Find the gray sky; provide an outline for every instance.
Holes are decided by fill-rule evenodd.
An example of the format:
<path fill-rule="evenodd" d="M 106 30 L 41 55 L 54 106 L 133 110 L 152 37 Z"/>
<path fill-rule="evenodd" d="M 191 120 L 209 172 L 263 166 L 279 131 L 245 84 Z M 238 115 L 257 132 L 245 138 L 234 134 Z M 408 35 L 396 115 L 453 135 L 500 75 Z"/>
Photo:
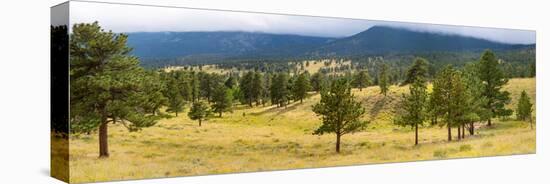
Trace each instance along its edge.
<path fill-rule="evenodd" d="M 535 43 L 535 32 L 533 31 L 456 26 L 392 22 L 350 19 L 283 15 L 251 13 L 188 9 L 180 8 L 168 8 L 143 6 L 80 2 L 72 1 L 70 11 L 71 23 L 78 23 L 98 21 L 105 30 L 111 30 L 115 32 L 157 32 L 170 31 L 174 32 L 195 31 L 238 31 L 261 32 L 281 34 L 290 34 L 331 37 L 343 37 L 353 35 L 376 25 L 383 25 L 406 28 L 411 30 L 463 35 L 507 43 L 521 43 L 526 44 Z"/>

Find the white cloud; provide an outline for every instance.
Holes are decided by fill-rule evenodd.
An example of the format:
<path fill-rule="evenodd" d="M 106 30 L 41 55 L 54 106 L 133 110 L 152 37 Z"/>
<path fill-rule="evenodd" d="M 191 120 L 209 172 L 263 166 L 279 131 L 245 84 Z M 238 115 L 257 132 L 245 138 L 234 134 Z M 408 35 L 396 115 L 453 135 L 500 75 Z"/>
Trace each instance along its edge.
<path fill-rule="evenodd" d="M 481 38 L 508 43 L 535 43 L 535 32 L 533 31 L 471 27 L 405 23 L 337 18 L 331 18 L 254 13 L 176 8 L 157 7 L 133 5 L 124 5 L 101 3 L 78 2 L 74 1 L 71 4 L 71 23 L 93 22 L 97 20 L 104 29 L 116 32 L 155 32 L 170 31 L 174 32 L 193 31 L 238 31 L 261 32 L 284 34 L 291 34 L 332 37 L 340 37 L 349 36 L 365 30 L 375 25 L 386 25 L 404 27 L 415 30 L 456 34 Z"/>

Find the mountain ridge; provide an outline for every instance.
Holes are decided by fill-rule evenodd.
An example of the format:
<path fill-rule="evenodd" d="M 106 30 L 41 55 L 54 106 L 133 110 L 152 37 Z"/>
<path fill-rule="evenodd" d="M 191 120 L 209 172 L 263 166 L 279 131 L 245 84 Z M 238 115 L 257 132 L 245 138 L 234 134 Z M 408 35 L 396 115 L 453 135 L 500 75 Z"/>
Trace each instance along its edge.
<path fill-rule="evenodd" d="M 338 38 L 255 32 L 233 31 L 205 31 L 183 32 L 144 32 L 128 33 L 128 44 L 135 49 L 131 53 L 143 59 L 152 58 L 193 58 L 201 60 L 201 56 L 210 56 L 203 59 L 207 60 L 214 58 L 221 60 L 225 58 L 238 59 L 316 57 L 343 56 L 349 56 L 394 53 L 409 53 L 451 51 L 474 51 L 487 49 L 500 50 L 508 50 L 528 47 L 536 44 L 510 44 L 456 34 L 448 34 L 425 31 L 416 31 L 404 28 L 385 26 L 374 26 L 366 30 L 347 37 Z"/>

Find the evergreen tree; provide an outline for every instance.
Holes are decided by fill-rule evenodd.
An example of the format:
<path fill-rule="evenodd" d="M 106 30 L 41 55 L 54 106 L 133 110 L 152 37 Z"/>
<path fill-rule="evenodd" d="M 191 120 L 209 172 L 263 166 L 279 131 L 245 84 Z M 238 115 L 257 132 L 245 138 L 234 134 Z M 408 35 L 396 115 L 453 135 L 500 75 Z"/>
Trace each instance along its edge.
<path fill-rule="evenodd" d="M 221 117 L 223 112 L 231 112 L 232 105 L 233 101 L 233 95 L 231 89 L 229 89 L 224 85 L 218 85 L 215 89 L 213 95 L 213 100 L 214 104 L 212 106 L 213 112 L 219 113 L 219 117 Z"/>
<path fill-rule="evenodd" d="M 361 92 L 362 90 L 362 89 L 370 85 L 371 85 L 371 78 L 367 71 L 365 70 L 363 70 L 358 72 L 354 75 L 352 83 L 354 87 L 359 88 Z"/>
<path fill-rule="evenodd" d="M 387 96 L 387 91 L 388 93 L 390 83 L 388 75 L 388 67 L 384 62 L 381 66 L 380 72 L 378 76 L 378 81 L 380 89 L 380 93 L 383 94 L 385 95 L 383 96 Z"/>
<path fill-rule="evenodd" d="M 242 77 L 240 83 L 239 82 L 239 87 L 244 99 L 249 106 L 252 107 L 252 102 L 255 101 L 254 91 L 253 87 L 254 76 L 254 72 L 251 72 L 249 71 Z"/>
<path fill-rule="evenodd" d="M 313 112 L 322 117 L 322 125 L 312 134 L 321 135 L 327 133 L 331 133 L 336 134 L 336 152 L 340 153 L 340 142 L 343 135 L 356 132 L 364 129 L 368 123 L 368 122 L 360 120 L 361 116 L 365 113 L 365 109 L 362 107 L 360 102 L 357 102 L 351 92 L 351 88 L 348 81 L 344 79 L 340 79 L 331 84 L 330 90 L 323 90 L 321 93 L 321 98 L 320 102 L 313 106 Z"/>
<path fill-rule="evenodd" d="M 268 73 L 264 75 L 263 79 L 263 83 L 262 87 L 261 96 L 262 105 L 264 105 L 264 106 L 270 101 L 271 93 L 270 86 L 271 88 L 272 82 L 272 78 L 271 74 Z"/>
<path fill-rule="evenodd" d="M 426 111 L 427 103 L 427 96 L 428 96 L 425 83 L 421 76 L 417 76 L 413 83 L 409 87 L 409 95 L 404 94 L 402 98 L 402 103 L 401 107 L 404 112 L 399 116 L 395 122 L 397 125 L 404 126 L 409 126 L 414 128 L 415 134 L 415 145 L 418 145 L 418 126 L 422 126 L 424 122 L 427 118 L 427 109 Z"/>
<path fill-rule="evenodd" d="M 69 45 L 70 53 L 70 129 L 72 133 L 89 132 L 99 129 L 99 157 L 109 157 L 108 144 L 108 122 L 123 124 L 129 131 L 137 131 L 142 128 L 154 125 L 161 116 L 146 111 L 151 107 L 157 106 L 158 100 L 142 100 L 155 97 L 146 93 L 147 81 L 160 80 L 148 74 L 139 66 L 138 58 L 128 55 L 131 50 L 126 44 L 127 35 L 103 31 L 97 22 L 90 24 L 77 24 L 73 26 Z"/>
<path fill-rule="evenodd" d="M 428 61 L 423 58 L 417 57 L 419 58 L 416 58 L 412 66 L 407 70 L 406 77 L 405 81 L 401 84 L 404 85 L 413 83 L 415 79 L 419 77 L 424 78 L 424 79 L 428 77 Z"/>
<path fill-rule="evenodd" d="M 319 72 L 317 72 L 311 76 L 311 81 L 310 79 L 312 90 L 316 92 L 320 92 L 323 87 L 326 86 L 326 77 L 323 73 Z"/>
<path fill-rule="evenodd" d="M 264 91 L 263 86 L 264 81 L 263 80 L 263 75 L 259 72 L 255 72 L 253 77 L 252 84 L 251 92 L 252 98 L 256 103 L 256 105 L 259 105 L 260 103 L 259 101 L 261 100 L 262 92 Z"/>
<path fill-rule="evenodd" d="M 210 110 L 207 104 L 201 101 L 194 102 L 189 112 L 188 113 L 188 117 L 192 120 L 198 120 L 199 122 L 199 126 L 201 126 L 203 120 L 205 120 L 210 114 Z"/>
<path fill-rule="evenodd" d="M 151 80 L 142 81 L 143 85 L 144 93 L 149 95 L 143 95 L 139 101 L 143 102 L 145 112 L 150 113 L 154 115 L 162 115 L 160 108 L 165 105 L 168 105 L 168 100 L 163 93 L 166 89 L 166 84 L 164 80 L 162 80 L 158 72 L 154 71 L 146 71 L 146 75 L 148 75 Z"/>
<path fill-rule="evenodd" d="M 199 96 L 208 101 L 209 103 L 212 95 L 212 88 L 211 75 L 208 73 L 202 71 L 198 73 L 199 87 Z"/>
<path fill-rule="evenodd" d="M 227 79 L 224 84 L 226 87 L 231 89 L 235 87 L 237 85 L 237 81 L 233 75 L 230 75 Z"/>
<path fill-rule="evenodd" d="M 516 110 L 516 115 L 518 120 L 523 120 L 521 121 L 529 120 L 532 128 L 532 122 L 531 115 L 533 110 L 532 106 L 534 105 L 530 102 L 530 99 L 525 90 L 523 90 L 518 101 L 518 102 Z"/>
<path fill-rule="evenodd" d="M 506 109 L 505 105 L 509 103 L 510 101 L 509 93 L 505 91 L 501 91 L 502 87 L 507 84 L 508 80 L 502 70 L 499 66 L 499 62 L 493 52 L 487 49 L 483 54 L 480 59 L 479 66 L 480 79 L 484 85 L 483 96 L 487 99 L 487 103 L 483 106 L 488 110 L 489 114 L 486 120 L 487 120 L 487 125 L 491 127 L 491 119 L 495 117 L 510 114 L 510 110 Z"/>
<path fill-rule="evenodd" d="M 466 97 L 465 102 L 466 110 L 463 121 L 465 126 L 467 124 L 470 135 L 474 135 L 474 128 L 475 130 L 474 122 L 486 119 L 487 116 L 489 116 L 488 111 L 482 106 L 487 103 L 487 99 L 482 95 L 483 89 L 483 84 L 479 77 L 479 70 L 478 63 L 468 63 L 464 68 L 461 74 L 466 87 Z M 465 133 L 463 130 L 463 138 Z"/>
<path fill-rule="evenodd" d="M 437 75 L 433 85 L 433 91 L 430 97 L 434 104 L 440 104 L 433 107 L 432 112 L 436 112 L 438 116 L 443 118 L 444 121 L 439 122 L 439 126 L 446 126 L 448 130 L 448 140 L 451 141 L 452 139 L 451 127 L 458 127 L 458 139 L 461 139 L 461 126 L 464 121 L 464 117 L 468 108 L 466 103 L 468 97 L 466 93 L 466 87 L 462 79 L 460 72 L 454 69 L 450 65 L 441 70 Z"/>
<path fill-rule="evenodd" d="M 300 100 L 300 103 L 302 103 L 304 98 L 307 96 L 307 93 L 311 88 L 308 74 L 305 72 L 303 73 L 298 75 L 297 79 L 296 80 L 293 85 L 293 95 L 295 99 L 296 100 Z"/>
<path fill-rule="evenodd" d="M 168 106 L 167 111 L 170 112 L 174 112 L 176 117 L 178 116 L 178 112 L 179 112 L 183 111 L 184 105 L 185 105 L 184 100 L 180 92 L 180 87 L 177 82 L 176 79 L 170 78 L 165 92 L 165 95 L 168 99 Z"/>
<path fill-rule="evenodd" d="M 192 102 L 195 102 L 199 100 L 200 94 L 200 81 L 197 73 L 193 72 L 192 71 L 190 75 L 191 81 L 190 83 L 192 95 Z"/>
<path fill-rule="evenodd" d="M 278 107 L 281 107 L 286 106 L 288 99 L 289 92 L 288 89 L 288 78 L 286 73 L 279 73 L 273 76 L 273 81 L 270 89 L 271 93 L 271 99 L 272 103 L 277 104 Z"/>

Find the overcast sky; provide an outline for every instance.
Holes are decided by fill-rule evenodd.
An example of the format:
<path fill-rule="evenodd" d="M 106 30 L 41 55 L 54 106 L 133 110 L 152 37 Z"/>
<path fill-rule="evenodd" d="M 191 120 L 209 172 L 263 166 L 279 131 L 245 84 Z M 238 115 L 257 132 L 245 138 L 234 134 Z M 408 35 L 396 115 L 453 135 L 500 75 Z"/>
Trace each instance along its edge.
<path fill-rule="evenodd" d="M 194 31 L 238 31 L 261 32 L 281 34 L 291 34 L 330 37 L 343 37 L 353 35 L 376 25 L 383 25 L 406 28 L 413 30 L 463 35 L 507 43 L 519 43 L 528 44 L 535 43 L 535 31 L 485 28 L 458 26 L 450 26 L 426 24 L 401 23 L 395 22 L 349 19 L 283 15 L 251 13 L 174 8 L 169 8 L 129 5 L 123 5 L 100 3 L 77 2 L 73 1 L 70 9 L 71 23 L 88 23 L 96 21 L 106 30 L 111 30 L 115 32 L 160 32 L 169 31 L 173 32 Z"/>

